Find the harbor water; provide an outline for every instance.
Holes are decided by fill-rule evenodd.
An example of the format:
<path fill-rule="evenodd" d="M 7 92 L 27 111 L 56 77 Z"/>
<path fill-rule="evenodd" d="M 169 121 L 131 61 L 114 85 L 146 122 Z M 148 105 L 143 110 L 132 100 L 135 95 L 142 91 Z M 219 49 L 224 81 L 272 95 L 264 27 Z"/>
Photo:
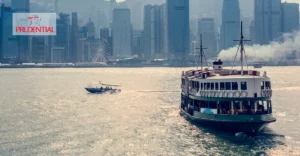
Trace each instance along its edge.
<path fill-rule="evenodd" d="M 277 121 L 269 125 L 260 135 L 252 137 L 225 132 L 198 125 L 187 120 L 179 114 L 181 71 L 188 69 L 172 68 L 104 68 L 82 69 L 0 69 L 0 156 L 13 155 L 131 155 L 273 155 L 277 156 L 288 155 L 300 155 L 300 78 L 299 67 L 263 67 L 260 71 L 266 71 L 272 81 L 273 95 L 272 101 L 273 107 L 273 113 Z M 122 85 L 122 92 L 117 94 L 90 94 L 83 88 L 88 84 L 95 81 Z"/>

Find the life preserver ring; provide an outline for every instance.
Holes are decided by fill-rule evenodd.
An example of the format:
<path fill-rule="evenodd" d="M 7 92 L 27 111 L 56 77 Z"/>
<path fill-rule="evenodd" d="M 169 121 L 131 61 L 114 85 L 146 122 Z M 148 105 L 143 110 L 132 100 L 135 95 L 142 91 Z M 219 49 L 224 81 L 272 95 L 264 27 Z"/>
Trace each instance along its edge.
<path fill-rule="evenodd" d="M 221 97 L 221 91 L 217 91 L 217 97 Z"/>
<path fill-rule="evenodd" d="M 233 91 L 232 97 L 236 97 L 236 95 L 237 95 L 239 91 L 235 91 L 234 93 Z"/>
<path fill-rule="evenodd" d="M 222 91 L 221 94 L 222 94 L 221 97 L 225 97 L 225 95 L 226 91 Z"/>
<path fill-rule="evenodd" d="M 243 90 L 242 95 L 245 95 L 243 96 L 244 98 L 248 96 L 248 92 L 244 91 Z"/>
<path fill-rule="evenodd" d="M 216 97 L 216 92 L 218 91 L 213 91 L 212 93 L 212 97 Z"/>

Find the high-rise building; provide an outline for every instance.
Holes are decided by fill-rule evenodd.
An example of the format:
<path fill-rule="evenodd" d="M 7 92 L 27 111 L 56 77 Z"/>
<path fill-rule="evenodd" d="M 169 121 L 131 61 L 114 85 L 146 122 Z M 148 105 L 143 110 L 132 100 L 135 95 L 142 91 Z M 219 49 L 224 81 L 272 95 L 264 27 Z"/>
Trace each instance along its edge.
<path fill-rule="evenodd" d="M 258 44 L 268 44 L 272 41 L 276 40 L 280 35 L 282 31 L 282 25 L 281 21 L 282 17 L 281 6 L 281 0 L 255 0 L 254 3 L 254 14 L 255 34 L 255 43 Z"/>
<path fill-rule="evenodd" d="M 221 50 L 227 49 L 233 47 L 238 44 L 237 42 L 233 41 L 239 38 L 240 26 L 240 12 L 239 1 L 237 0 L 225 0 L 223 1 L 222 20 L 221 32 L 220 41 L 220 46 Z"/>
<path fill-rule="evenodd" d="M 55 38 L 55 48 L 56 46 L 59 50 L 60 53 L 62 49 L 64 50 L 63 57 L 63 61 L 66 62 L 71 61 L 70 58 L 70 22 L 70 15 L 68 14 L 60 13 L 59 16 L 59 20 L 58 18 L 56 22 L 57 26 L 57 32 Z"/>
<path fill-rule="evenodd" d="M 19 36 L 18 39 L 18 45 L 20 54 L 18 54 L 19 58 L 19 61 L 24 62 L 28 62 L 29 60 L 29 46 L 30 42 L 29 41 L 29 37 L 27 36 Z M 26 13 L 30 12 L 30 0 L 12 0 L 11 2 L 11 6 L 12 10 L 13 10 L 17 13 Z"/>
<path fill-rule="evenodd" d="M 143 44 L 144 46 L 143 37 L 143 31 L 141 30 L 135 30 L 133 31 L 133 35 L 132 39 L 133 37 L 132 44 L 132 50 L 134 55 L 139 55 L 137 56 L 142 57 L 144 52 L 143 51 Z"/>
<path fill-rule="evenodd" d="M 146 5 L 144 9 L 144 54 L 146 58 L 150 59 L 161 58 L 165 58 L 167 53 L 166 46 L 167 48 L 166 40 L 167 42 L 167 28 L 166 30 L 167 24 L 166 26 L 167 21 L 166 6 L 165 4 L 161 5 Z"/>
<path fill-rule="evenodd" d="M 189 34 L 190 36 L 189 23 L 189 0 L 167 0 L 166 3 L 167 12 L 168 38 L 168 50 L 171 57 L 184 59 L 189 55 L 190 39 Z"/>
<path fill-rule="evenodd" d="M 70 61 L 75 62 L 79 61 L 78 60 L 78 48 L 79 36 L 78 19 L 78 14 L 75 12 L 74 11 L 71 15 L 71 36 L 70 41 L 71 39 L 70 48 Z"/>
<path fill-rule="evenodd" d="M 100 40 L 104 40 L 108 41 L 110 36 L 109 33 L 110 35 L 109 31 L 110 32 L 109 28 L 101 28 L 100 31 Z"/>
<path fill-rule="evenodd" d="M 32 42 L 31 47 L 31 54 L 30 61 L 32 62 L 41 63 L 45 62 L 46 51 L 45 42 L 45 38 L 47 37 L 43 36 L 32 36 L 31 39 Z"/>
<path fill-rule="evenodd" d="M 292 31 L 299 30 L 299 4 L 297 3 L 283 3 L 282 6 L 282 29 L 283 33 L 294 32 Z"/>
<path fill-rule="evenodd" d="M 198 23 L 199 30 L 199 34 L 201 34 L 203 39 L 203 46 L 208 49 L 205 51 L 206 57 L 210 58 L 214 58 L 217 57 L 218 53 L 217 48 L 217 38 L 216 33 L 215 22 L 213 18 L 203 18 L 199 20 L 199 25 Z"/>
<path fill-rule="evenodd" d="M 2 15 L 3 17 L 2 13 L 3 15 L 3 11 L 2 11 L 4 7 L 4 3 L 2 4 L 0 4 L 0 62 L 2 62 L 3 58 L 3 54 L 2 45 L 3 47 L 2 42 L 2 34 L 3 32 L 2 33 L 3 28 L 2 27 L 3 19 Z"/>
<path fill-rule="evenodd" d="M 123 9 L 119 8 L 121 9 L 114 9 L 113 12 L 112 32 L 113 48 L 113 56 L 118 57 L 128 57 L 132 56 L 131 39 L 132 41 L 132 31 L 130 10 L 125 8 Z"/>
<path fill-rule="evenodd" d="M 1 7 L 1 37 L 1 48 L 1 57 L 2 61 L 7 60 L 16 60 L 18 57 L 19 46 L 18 45 L 19 41 L 19 37 L 13 35 L 13 32 L 12 19 L 14 11 L 9 7 L 5 7 L 3 4 Z"/>
<path fill-rule="evenodd" d="M 11 5 L 12 9 L 16 11 L 17 12 L 30 12 L 30 0 L 12 0 L 11 3 L 12 1 Z"/>
<path fill-rule="evenodd" d="M 110 33 L 110 29 L 108 28 L 101 28 L 100 31 L 100 40 L 102 45 L 103 43 L 102 47 L 109 56 L 112 56 L 112 46 Z"/>
<path fill-rule="evenodd" d="M 86 25 L 86 26 L 88 30 L 87 37 L 90 39 L 95 39 L 96 31 L 94 23 L 91 19 L 90 17 L 89 20 L 87 24 Z"/>

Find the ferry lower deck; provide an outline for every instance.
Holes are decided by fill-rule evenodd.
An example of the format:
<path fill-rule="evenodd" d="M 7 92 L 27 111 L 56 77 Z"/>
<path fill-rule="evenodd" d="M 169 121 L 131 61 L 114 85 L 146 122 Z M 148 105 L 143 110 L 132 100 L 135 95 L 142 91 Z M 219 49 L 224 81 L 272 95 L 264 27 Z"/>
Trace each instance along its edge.
<path fill-rule="evenodd" d="M 266 100 L 266 101 L 254 99 L 246 99 L 242 98 L 233 100 L 229 100 L 215 101 L 217 100 L 203 101 L 194 99 L 188 95 L 182 93 L 181 104 L 180 109 L 182 113 L 186 115 L 191 119 L 199 123 L 215 127 L 221 130 L 225 130 L 234 132 L 257 133 L 270 123 L 276 121 L 272 114 L 272 107 L 271 100 Z"/>

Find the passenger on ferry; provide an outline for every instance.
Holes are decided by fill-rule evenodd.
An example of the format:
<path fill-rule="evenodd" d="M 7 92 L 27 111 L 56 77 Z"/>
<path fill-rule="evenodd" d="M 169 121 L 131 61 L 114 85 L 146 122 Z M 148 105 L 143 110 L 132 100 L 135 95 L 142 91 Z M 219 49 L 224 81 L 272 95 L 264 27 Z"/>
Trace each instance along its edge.
<path fill-rule="evenodd" d="M 246 104 L 246 113 L 248 114 L 252 114 L 251 106 L 249 102 L 247 106 Z"/>

